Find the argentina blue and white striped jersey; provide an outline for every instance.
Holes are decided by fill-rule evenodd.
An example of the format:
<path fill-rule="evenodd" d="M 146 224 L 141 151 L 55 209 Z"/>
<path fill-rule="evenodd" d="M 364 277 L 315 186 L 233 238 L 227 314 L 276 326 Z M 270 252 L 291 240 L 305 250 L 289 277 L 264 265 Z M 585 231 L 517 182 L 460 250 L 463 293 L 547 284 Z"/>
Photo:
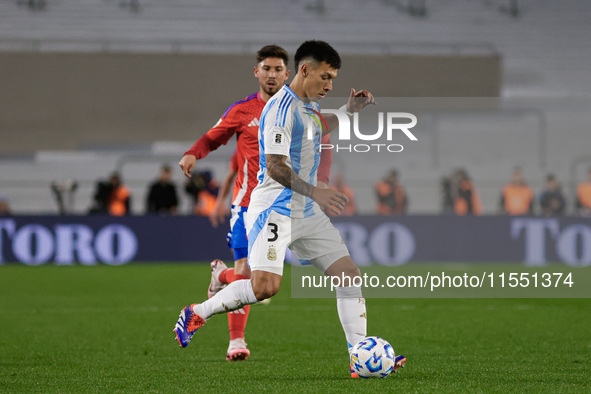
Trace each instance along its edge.
<path fill-rule="evenodd" d="M 284 87 L 270 99 L 262 111 L 259 129 L 259 171 L 257 175 L 258 183 L 252 193 L 249 207 L 249 211 L 260 212 L 271 210 L 290 217 L 297 218 L 309 217 L 321 212 L 320 207 L 311 198 L 306 197 L 283 186 L 268 175 L 265 154 L 274 154 L 287 156 L 286 164 L 303 180 L 315 186 L 317 182 L 317 172 L 320 161 L 320 147 L 322 135 L 320 112 L 318 102 L 303 103 L 288 86 Z"/>

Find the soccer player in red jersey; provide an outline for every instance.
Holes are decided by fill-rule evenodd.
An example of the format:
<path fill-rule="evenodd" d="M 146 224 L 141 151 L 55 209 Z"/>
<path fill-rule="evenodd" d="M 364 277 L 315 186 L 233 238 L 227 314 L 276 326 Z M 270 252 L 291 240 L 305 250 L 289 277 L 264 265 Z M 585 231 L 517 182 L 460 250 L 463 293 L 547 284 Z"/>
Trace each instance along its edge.
<path fill-rule="evenodd" d="M 282 88 L 289 75 L 288 64 L 288 54 L 284 49 L 276 45 L 268 45 L 257 51 L 257 64 L 254 68 L 254 75 L 259 81 L 259 92 L 249 95 L 244 99 L 233 104 L 228 108 L 216 125 L 200 138 L 184 155 L 178 165 L 189 178 L 197 160 L 203 158 L 236 135 L 237 149 L 230 166 L 230 170 L 225 183 L 236 171 L 237 175 L 233 190 L 230 229 L 230 246 L 234 252 L 235 268 L 229 268 L 220 260 L 214 260 L 211 264 L 212 278 L 208 293 L 210 298 L 232 281 L 250 278 L 250 270 L 247 263 L 248 243 L 244 221 L 244 217 L 249 204 L 251 192 L 257 184 L 257 173 L 259 169 L 259 146 L 258 135 L 260 115 L 267 101 Z M 228 361 L 245 360 L 250 354 L 244 339 L 244 331 L 249 313 L 250 305 L 227 314 L 230 332 L 230 342 L 226 357 Z M 319 167 L 318 180 L 327 185 L 332 159 L 332 150 L 324 150 L 322 154 L 322 161 Z M 214 225 L 223 220 L 224 211 L 219 203 L 210 217 Z M 326 139 L 322 143 L 330 143 Z M 220 193 L 220 198 L 225 197 Z"/>

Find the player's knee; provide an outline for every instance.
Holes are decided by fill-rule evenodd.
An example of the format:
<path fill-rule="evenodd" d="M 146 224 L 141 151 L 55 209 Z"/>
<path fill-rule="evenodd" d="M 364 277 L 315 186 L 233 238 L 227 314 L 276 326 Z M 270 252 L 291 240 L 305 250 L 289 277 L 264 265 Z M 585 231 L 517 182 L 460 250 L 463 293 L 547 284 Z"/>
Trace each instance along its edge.
<path fill-rule="evenodd" d="M 361 276 L 360 269 L 353 261 L 349 256 L 340 259 L 333 264 L 326 270 L 325 274 L 329 276 L 337 277 L 342 278 L 347 278 L 347 277 L 352 279 Z"/>
<path fill-rule="evenodd" d="M 263 285 L 253 286 L 253 290 L 256 298 L 260 301 L 270 298 L 275 295 L 278 291 L 278 287 L 273 286 L 273 284 L 269 283 L 267 283 Z"/>
<path fill-rule="evenodd" d="M 343 273 L 345 275 L 343 276 L 348 276 L 353 278 L 358 277 L 362 276 L 361 275 L 359 267 L 357 265 L 353 264 L 353 265 L 346 268 Z"/>
<path fill-rule="evenodd" d="M 279 280 L 269 275 L 256 275 L 251 278 L 254 294 L 258 301 L 270 298 L 275 295 L 279 291 L 280 283 L 280 275 Z"/>
<path fill-rule="evenodd" d="M 259 291 L 260 292 L 255 292 L 256 299 L 260 301 L 271 298 L 273 296 L 277 293 L 277 290 L 272 288 L 266 288 Z"/>

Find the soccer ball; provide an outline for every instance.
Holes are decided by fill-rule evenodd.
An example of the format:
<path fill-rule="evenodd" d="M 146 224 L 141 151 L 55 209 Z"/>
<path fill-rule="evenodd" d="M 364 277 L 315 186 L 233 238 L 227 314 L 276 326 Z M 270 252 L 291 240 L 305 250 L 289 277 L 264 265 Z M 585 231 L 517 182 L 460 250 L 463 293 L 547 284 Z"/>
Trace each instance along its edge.
<path fill-rule="evenodd" d="M 383 378 L 388 376 L 393 370 L 395 362 L 395 355 L 393 347 L 385 340 L 379 337 L 374 336 L 370 336 L 358 342 L 352 349 L 350 356 L 352 369 L 362 378 Z"/>

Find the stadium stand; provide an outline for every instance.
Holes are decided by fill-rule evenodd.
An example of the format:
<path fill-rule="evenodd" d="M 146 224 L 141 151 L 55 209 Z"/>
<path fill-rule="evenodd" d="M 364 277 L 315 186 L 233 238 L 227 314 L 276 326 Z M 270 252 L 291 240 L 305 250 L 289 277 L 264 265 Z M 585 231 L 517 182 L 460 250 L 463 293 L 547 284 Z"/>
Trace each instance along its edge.
<path fill-rule="evenodd" d="M 13 1 L 0 2 L 0 13 L 3 17 L 0 27 L 0 48 L 7 50 L 157 52 L 192 52 L 251 53 L 270 37 L 292 51 L 301 40 L 321 35 L 325 40 L 336 43 L 348 43 L 339 50 L 350 53 L 417 53 L 430 54 L 437 52 L 476 53 L 490 50 L 491 44 L 504 55 L 505 78 L 504 95 L 588 95 L 590 82 L 578 64 L 589 61 L 589 43 L 586 39 L 591 4 L 584 0 L 555 1 L 551 0 L 520 0 L 520 18 L 512 18 L 499 10 L 507 6 L 509 0 L 455 1 L 427 2 L 428 12 L 426 18 L 414 18 L 403 12 L 390 1 L 333 0 L 324 2 L 328 11 L 321 16 L 306 7 L 307 2 L 294 0 L 256 0 L 246 3 L 232 0 L 210 1 L 173 0 L 169 1 L 142 0 L 140 13 L 131 13 L 113 0 L 49 0 L 44 12 L 32 12 Z M 265 9 L 264 23 L 260 18 L 260 9 Z M 363 25 L 363 29 L 351 27 Z"/>

